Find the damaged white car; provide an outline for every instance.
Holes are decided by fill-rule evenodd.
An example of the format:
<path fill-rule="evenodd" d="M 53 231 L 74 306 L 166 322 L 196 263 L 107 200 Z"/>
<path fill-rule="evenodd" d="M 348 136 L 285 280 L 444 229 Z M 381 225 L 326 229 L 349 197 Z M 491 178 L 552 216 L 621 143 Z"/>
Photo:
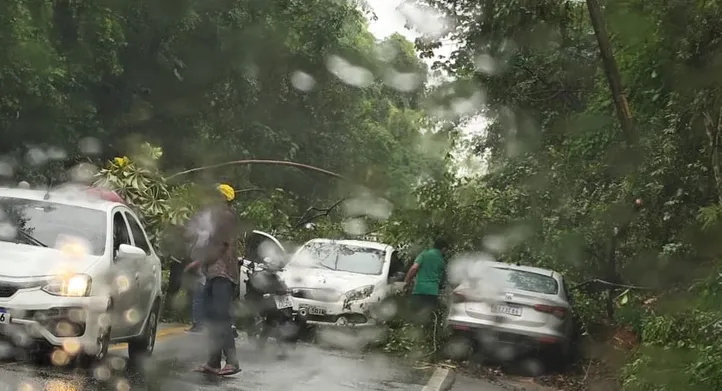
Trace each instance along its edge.
<path fill-rule="evenodd" d="M 310 325 L 347 326 L 361 327 L 376 325 L 371 313 L 374 306 L 403 288 L 404 266 L 396 249 L 389 245 L 370 241 L 319 239 L 309 240 L 292 255 L 280 273 L 282 279 L 291 290 L 294 309 Z M 255 231 L 255 235 L 267 237 L 265 241 L 258 240 L 258 245 L 265 248 L 263 259 L 277 257 L 284 252 L 278 241 L 267 234 Z"/>

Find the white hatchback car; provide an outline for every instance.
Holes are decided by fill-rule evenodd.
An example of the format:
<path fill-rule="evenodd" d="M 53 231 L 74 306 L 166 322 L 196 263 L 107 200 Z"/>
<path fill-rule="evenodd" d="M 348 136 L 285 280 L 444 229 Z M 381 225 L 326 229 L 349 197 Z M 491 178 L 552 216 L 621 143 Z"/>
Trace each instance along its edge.
<path fill-rule="evenodd" d="M 311 325 L 364 327 L 376 325 L 372 313 L 374 305 L 391 296 L 403 288 L 404 265 L 399 256 L 398 251 L 391 246 L 377 242 L 353 240 L 312 239 L 304 244 L 290 257 L 286 256 L 285 250 L 277 239 L 265 232 L 255 231 L 247 242 L 247 257 L 261 259 L 266 258 L 283 258 L 284 267 L 279 275 L 289 288 L 293 297 L 294 310 Z"/>
<path fill-rule="evenodd" d="M 0 336 L 17 346 L 47 348 L 53 351 L 52 359 L 56 364 L 66 362 L 74 357 L 83 363 L 89 364 L 104 357 L 111 343 L 127 342 L 129 355 L 132 360 L 151 354 L 154 347 L 161 300 L 161 264 L 136 215 L 124 204 L 103 200 L 99 196 L 80 191 L 49 191 L 0 188 L 0 318 Z"/>
<path fill-rule="evenodd" d="M 468 277 L 452 291 L 452 300 L 447 321 L 458 337 L 472 339 L 473 344 L 482 349 L 495 354 L 501 360 L 511 359 L 532 349 L 550 348 L 561 361 L 569 355 L 573 328 L 572 310 L 563 276 L 551 270 L 489 261 L 476 261 L 473 266 L 473 278 Z"/>

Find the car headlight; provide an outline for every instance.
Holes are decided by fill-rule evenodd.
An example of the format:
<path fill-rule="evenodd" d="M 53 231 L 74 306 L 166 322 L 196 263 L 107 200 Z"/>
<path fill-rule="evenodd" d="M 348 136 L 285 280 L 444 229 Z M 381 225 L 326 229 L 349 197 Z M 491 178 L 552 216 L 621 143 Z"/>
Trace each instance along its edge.
<path fill-rule="evenodd" d="M 76 297 L 88 296 L 90 292 L 91 282 L 90 276 L 82 274 L 71 275 L 71 276 L 55 278 L 42 288 L 42 290 L 52 295 Z"/>
<path fill-rule="evenodd" d="M 349 291 L 345 294 L 346 300 L 351 301 L 362 300 L 367 298 L 371 296 L 374 290 L 374 285 L 370 285 L 362 287 Z"/>

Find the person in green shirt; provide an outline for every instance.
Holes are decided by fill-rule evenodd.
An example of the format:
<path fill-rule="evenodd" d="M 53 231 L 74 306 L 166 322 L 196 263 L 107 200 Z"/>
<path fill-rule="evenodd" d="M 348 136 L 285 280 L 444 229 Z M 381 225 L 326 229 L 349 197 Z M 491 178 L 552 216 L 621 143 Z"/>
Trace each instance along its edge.
<path fill-rule="evenodd" d="M 411 305 L 413 313 L 419 316 L 420 321 L 424 321 L 428 320 L 433 312 L 437 307 L 439 302 L 438 298 L 444 278 L 446 265 L 444 257 L 444 253 L 448 247 L 448 243 L 444 238 L 439 238 L 435 240 L 432 248 L 422 251 L 417 257 L 408 272 L 405 278 L 405 284 L 407 288 L 411 286 L 412 280 L 415 279 L 411 293 Z"/>

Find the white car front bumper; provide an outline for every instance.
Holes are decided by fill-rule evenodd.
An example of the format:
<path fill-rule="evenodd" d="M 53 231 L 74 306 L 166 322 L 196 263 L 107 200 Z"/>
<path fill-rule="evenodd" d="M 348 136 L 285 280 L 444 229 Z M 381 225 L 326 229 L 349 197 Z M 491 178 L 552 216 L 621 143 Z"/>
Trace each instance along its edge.
<path fill-rule="evenodd" d="M 55 346 L 62 346 L 67 350 L 75 350 L 79 348 L 89 352 L 97 347 L 98 338 L 101 325 L 108 326 L 110 321 L 107 315 L 110 302 L 109 298 L 104 296 L 78 297 L 64 297 L 51 295 L 38 288 L 20 290 L 8 298 L 0 298 L 0 309 L 11 317 L 0 325 L 0 334 L 17 346 L 26 347 L 42 342 Z"/>
<path fill-rule="evenodd" d="M 378 323 L 370 316 L 370 308 L 375 302 L 370 299 L 347 302 L 343 299 L 333 302 L 302 298 L 293 297 L 293 308 L 308 324 L 322 326 L 361 327 L 367 327 L 374 326 Z"/>

